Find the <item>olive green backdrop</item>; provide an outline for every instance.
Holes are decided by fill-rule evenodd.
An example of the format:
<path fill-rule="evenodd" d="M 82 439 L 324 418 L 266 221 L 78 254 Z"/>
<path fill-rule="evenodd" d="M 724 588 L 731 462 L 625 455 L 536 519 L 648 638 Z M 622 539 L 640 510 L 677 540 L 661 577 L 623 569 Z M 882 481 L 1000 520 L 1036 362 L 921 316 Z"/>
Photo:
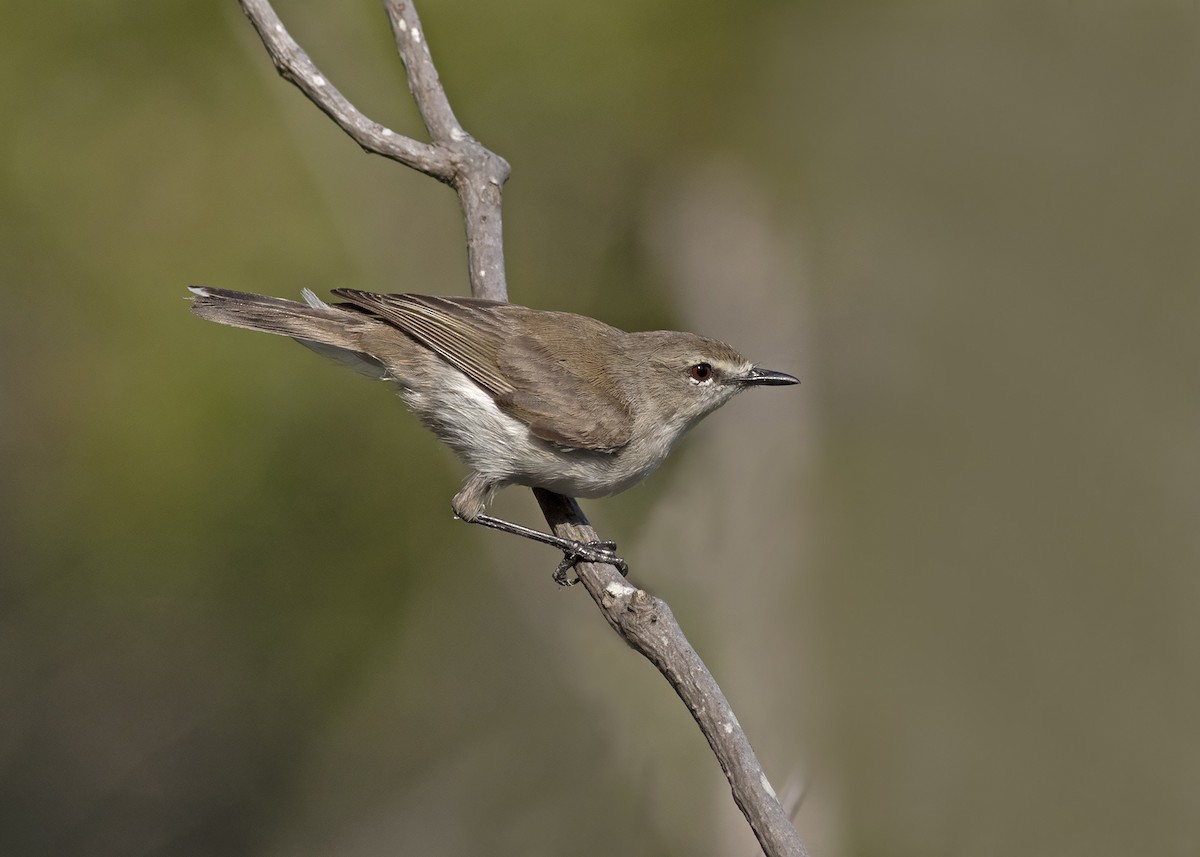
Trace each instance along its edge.
<path fill-rule="evenodd" d="M 420 8 L 443 80 L 465 127 L 512 163 L 505 226 L 512 300 L 588 313 L 629 328 L 680 327 L 727 339 L 765 365 L 798 374 L 802 387 L 748 394 L 705 422 L 646 486 L 586 508 L 632 563 L 635 582 L 666 598 L 727 691 L 777 788 L 808 786 L 798 824 L 815 856 L 1193 854 L 1200 852 L 1200 227 L 1200 11 L 1185 0 L 1097 3 L 561 2 L 426 2 Z M 206 325 L 187 314 L 184 286 L 197 283 L 293 296 L 305 287 L 460 293 L 466 289 L 461 219 L 447 187 L 361 151 L 276 74 L 234 2 L 7 4 L 0 40 L 0 853 L 10 855 L 754 854 L 755 846 L 697 729 L 657 675 L 613 636 L 582 592 L 553 587 L 554 553 L 452 521 L 448 503 L 464 473 L 383 386 L 344 372 L 284 340 Z M 277 9 L 326 74 L 367 113 L 406 133 L 422 135 L 379 4 L 286 2 Z M 511 489 L 496 504 L 502 515 L 539 521 L 528 492 Z"/>

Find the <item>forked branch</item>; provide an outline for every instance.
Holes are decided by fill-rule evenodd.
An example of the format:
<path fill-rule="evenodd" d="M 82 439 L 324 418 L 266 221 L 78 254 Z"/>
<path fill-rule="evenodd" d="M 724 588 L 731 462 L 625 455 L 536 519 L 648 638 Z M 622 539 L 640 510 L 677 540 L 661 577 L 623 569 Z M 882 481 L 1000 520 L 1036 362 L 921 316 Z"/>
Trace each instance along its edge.
<path fill-rule="evenodd" d="M 415 6 L 404 0 L 389 0 L 385 3 L 399 53 L 407 71 L 410 89 L 433 143 L 424 143 L 400 134 L 364 115 L 337 90 L 287 31 L 267 0 L 238 0 L 260 37 L 280 74 L 295 85 L 367 152 L 391 158 L 454 187 L 460 198 L 466 229 L 470 281 L 474 296 L 507 301 L 502 235 L 502 188 L 511 171 L 507 162 L 465 133 L 452 111 L 434 67 Z"/>
<path fill-rule="evenodd" d="M 506 300 L 501 217 L 502 187 L 509 174 L 509 165 L 466 133 L 455 117 L 434 66 L 417 12 L 411 0 L 384 0 L 411 91 L 432 142 L 427 144 L 397 133 L 365 116 L 332 85 L 290 35 L 266 0 L 239 0 L 281 75 L 295 85 L 369 153 L 381 154 L 451 185 L 458 192 L 465 220 L 472 292 L 477 297 Z M 795 829 L 775 795 L 739 723 L 713 676 L 691 647 L 666 603 L 629 584 L 610 565 L 579 563 L 577 574 L 615 632 L 657 667 L 689 709 L 725 772 L 736 802 L 750 824 L 765 853 L 771 857 L 802 857 L 807 854 Z M 550 527 L 559 536 L 585 542 L 599 540 L 574 500 L 536 488 L 534 492 Z"/>

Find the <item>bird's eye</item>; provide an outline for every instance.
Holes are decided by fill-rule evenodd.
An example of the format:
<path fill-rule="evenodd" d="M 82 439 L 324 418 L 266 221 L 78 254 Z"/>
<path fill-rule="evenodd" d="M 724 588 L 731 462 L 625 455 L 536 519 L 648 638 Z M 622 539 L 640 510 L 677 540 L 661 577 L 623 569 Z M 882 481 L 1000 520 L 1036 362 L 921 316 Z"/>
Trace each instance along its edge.
<path fill-rule="evenodd" d="M 711 364 L 701 362 L 690 367 L 689 372 L 690 378 L 697 383 L 701 383 L 709 381 L 712 378 L 713 372 Z"/>

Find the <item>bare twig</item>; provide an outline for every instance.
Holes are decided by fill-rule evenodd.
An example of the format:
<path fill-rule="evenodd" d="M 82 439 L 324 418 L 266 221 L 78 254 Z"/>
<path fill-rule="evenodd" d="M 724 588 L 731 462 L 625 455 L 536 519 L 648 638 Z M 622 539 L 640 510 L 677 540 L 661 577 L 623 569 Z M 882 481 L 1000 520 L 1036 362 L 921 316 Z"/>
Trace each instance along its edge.
<path fill-rule="evenodd" d="M 391 158 L 449 184 L 453 178 L 453 165 L 449 154 L 441 147 L 420 142 L 399 134 L 365 116 L 346 99 L 318 69 L 302 48 L 295 42 L 266 0 L 240 0 L 243 9 L 257 31 L 281 76 L 293 83 L 317 106 L 367 151 Z"/>
<path fill-rule="evenodd" d="M 509 174 L 509 164 L 467 135 L 455 117 L 436 72 L 416 10 L 410 0 L 384 0 L 415 102 L 433 142 L 429 145 L 398 134 L 366 117 L 338 92 L 285 30 L 267 0 L 239 0 L 279 71 L 367 151 L 389 157 L 453 186 L 459 194 L 466 226 L 472 294 L 506 301 L 501 222 L 502 187 Z M 731 707 L 711 674 L 687 640 L 666 603 L 628 584 L 611 565 L 582 563 L 576 568 L 580 578 L 611 626 L 631 646 L 657 667 L 687 706 L 708 741 L 730 783 L 735 801 L 749 822 L 765 853 L 771 857 L 802 857 L 807 854 L 793 825 L 780 805 Z M 599 540 L 574 500 L 537 488 L 535 494 L 549 525 L 557 535 L 585 542 Z"/>
<path fill-rule="evenodd" d="M 449 153 L 454 167 L 451 183 L 458 193 L 466 227 L 469 273 L 473 296 L 507 301 L 501 218 L 502 188 L 510 173 L 510 166 L 503 158 L 490 151 L 465 132 L 454 115 L 435 68 L 414 3 L 403 0 L 385 0 L 385 6 L 391 23 L 399 54 L 406 68 L 410 89 L 426 127 L 435 145 Z"/>
<path fill-rule="evenodd" d="M 507 300 L 502 237 L 502 188 L 511 170 L 507 162 L 468 135 L 454 116 L 437 76 L 414 5 L 403 0 L 389 0 L 385 3 L 401 58 L 408 72 L 410 88 L 433 143 L 423 143 L 400 134 L 365 116 L 332 85 L 287 31 L 267 0 L 238 0 L 260 37 L 280 74 L 295 85 L 368 153 L 381 154 L 453 186 L 459 195 L 466 226 L 470 282 L 474 296 Z"/>
<path fill-rule="evenodd" d="M 800 857 L 807 854 L 794 825 L 781 805 L 729 703 L 708 668 L 692 648 L 665 602 L 629 584 L 612 565 L 581 563 L 575 567 L 581 581 L 609 623 L 629 645 L 653 663 L 684 702 L 703 733 L 730 783 L 734 800 L 747 819 L 766 855 Z M 585 542 L 598 538 L 574 500 L 542 489 L 533 489 L 540 506 L 556 535 Z"/>
<path fill-rule="evenodd" d="M 417 12 L 412 3 L 401 0 L 386 0 L 385 4 L 399 52 L 406 69 L 409 88 L 427 129 L 435 145 L 448 146 L 469 137 L 454 115 L 433 62 Z"/>

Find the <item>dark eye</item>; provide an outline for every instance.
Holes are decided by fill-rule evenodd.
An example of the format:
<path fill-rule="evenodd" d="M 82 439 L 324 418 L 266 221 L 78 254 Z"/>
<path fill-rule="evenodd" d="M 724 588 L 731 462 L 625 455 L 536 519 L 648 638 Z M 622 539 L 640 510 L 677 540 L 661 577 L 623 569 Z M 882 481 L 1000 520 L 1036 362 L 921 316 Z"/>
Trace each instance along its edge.
<path fill-rule="evenodd" d="M 689 372 L 691 379 L 697 382 L 704 382 L 711 379 L 713 372 L 711 365 L 703 362 L 691 366 Z"/>

